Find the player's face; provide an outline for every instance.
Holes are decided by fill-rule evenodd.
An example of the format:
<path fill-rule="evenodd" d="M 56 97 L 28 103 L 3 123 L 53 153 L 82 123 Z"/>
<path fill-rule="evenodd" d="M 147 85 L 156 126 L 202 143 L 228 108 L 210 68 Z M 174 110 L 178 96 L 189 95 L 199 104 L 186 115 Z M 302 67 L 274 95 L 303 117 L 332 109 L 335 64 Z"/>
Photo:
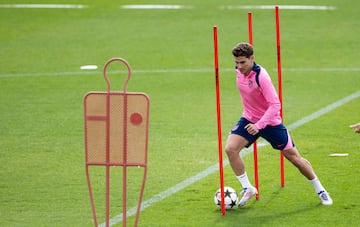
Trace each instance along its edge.
<path fill-rule="evenodd" d="M 248 75 L 251 71 L 253 66 L 254 60 L 254 56 L 252 56 L 249 58 L 248 58 L 244 56 L 238 56 L 240 57 L 235 57 L 235 62 L 236 66 L 240 71 L 243 74 Z"/>

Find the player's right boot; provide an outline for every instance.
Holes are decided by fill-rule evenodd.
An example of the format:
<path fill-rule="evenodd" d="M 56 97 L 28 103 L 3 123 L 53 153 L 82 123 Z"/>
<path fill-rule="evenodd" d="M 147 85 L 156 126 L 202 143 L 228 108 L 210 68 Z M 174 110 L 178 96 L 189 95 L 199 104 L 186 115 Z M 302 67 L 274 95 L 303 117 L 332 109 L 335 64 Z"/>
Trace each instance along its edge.
<path fill-rule="evenodd" d="M 321 201 L 322 205 L 332 205 L 333 203 L 333 202 L 328 192 L 324 191 L 322 191 L 318 193 L 318 195 Z"/>
<path fill-rule="evenodd" d="M 251 198 L 252 197 L 257 194 L 257 190 L 256 188 L 251 186 L 252 187 L 244 188 L 243 189 L 242 193 L 242 197 L 238 204 L 238 208 L 239 207 L 246 205 Z"/>

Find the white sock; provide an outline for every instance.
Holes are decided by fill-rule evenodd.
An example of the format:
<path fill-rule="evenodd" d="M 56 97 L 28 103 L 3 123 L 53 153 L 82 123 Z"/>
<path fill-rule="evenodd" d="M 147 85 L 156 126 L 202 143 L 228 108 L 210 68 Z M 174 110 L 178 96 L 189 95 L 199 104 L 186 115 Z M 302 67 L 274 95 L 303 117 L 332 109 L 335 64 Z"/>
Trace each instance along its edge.
<path fill-rule="evenodd" d="M 317 194 L 318 193 L 322 191 L 326 191 L 322 185 L 320 181 L 316 176 L 313 180 L 310 180 L 310 181 L 314 187 L 314 188 Z"/>
<path fill-rule="evenodd" d="M 237 178 L 241 184 L 243 188 L 247 188 L 252 187 L 252 186 L 249 180 L 246 171 L 245 173 L 239 176 L 237 176 Z"/>

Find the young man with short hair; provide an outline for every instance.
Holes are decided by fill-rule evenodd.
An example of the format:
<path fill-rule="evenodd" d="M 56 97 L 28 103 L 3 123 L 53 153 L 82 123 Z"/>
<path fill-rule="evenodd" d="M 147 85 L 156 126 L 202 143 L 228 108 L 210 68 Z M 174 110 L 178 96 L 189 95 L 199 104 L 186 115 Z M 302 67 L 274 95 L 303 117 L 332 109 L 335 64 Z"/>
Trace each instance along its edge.
<path fill-rule="evenodd" d="M 329 194 L 321 184 L 310 163 L 300 155 L 287 129 L 282 123 L 280 112 L 281 105 L 277 94 L 270 77 L 266 70 L 254 62 L 254 51 L 252 46 L 247 43 L 239 43 L 233 48 L 232 53 L 234 57 L 236 66 L 236 80 L 243 106 L 243 113 L 241 118 L 232 129 L 228 137 L 225 149 L 231 166 L 243 189 L 241 199 L 238 206 L 244 206 L 257 192 L 256 188 L 252 186 L 246 174 L 244 162 L 238 153 L 245 147 L 248 147 L 260 137 L 268 141 L 274 149 L 280 150 L 282 153 L 312 184 L 323 205 L 332 205 L 333 202 Z"/>

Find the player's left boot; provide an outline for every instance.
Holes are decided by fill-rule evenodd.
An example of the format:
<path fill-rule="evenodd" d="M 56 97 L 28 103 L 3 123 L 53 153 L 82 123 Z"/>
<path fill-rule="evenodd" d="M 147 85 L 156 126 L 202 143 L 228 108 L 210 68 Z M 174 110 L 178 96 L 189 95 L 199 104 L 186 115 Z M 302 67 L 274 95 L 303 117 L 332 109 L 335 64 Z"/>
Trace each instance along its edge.
<path fill-rule="evenodd" d="M 322 205 L 332 205 L 333 203 L 333 202 L 328 192 L 324 191 L 320 191 L 318 194 L 319 197 L 321 201 Z"/>
<path fill-rule="evenodd" d="M 242 194 L 242 197 L 239 203 L 238 204 L 239 207 L 246 205 L 251 198 L 252 197 L 256 194 L 257 194 L 257 189 L 254 187 L 250 187 L 246 188 L 243 188 L 243 190 L 241 194 Z"/>

